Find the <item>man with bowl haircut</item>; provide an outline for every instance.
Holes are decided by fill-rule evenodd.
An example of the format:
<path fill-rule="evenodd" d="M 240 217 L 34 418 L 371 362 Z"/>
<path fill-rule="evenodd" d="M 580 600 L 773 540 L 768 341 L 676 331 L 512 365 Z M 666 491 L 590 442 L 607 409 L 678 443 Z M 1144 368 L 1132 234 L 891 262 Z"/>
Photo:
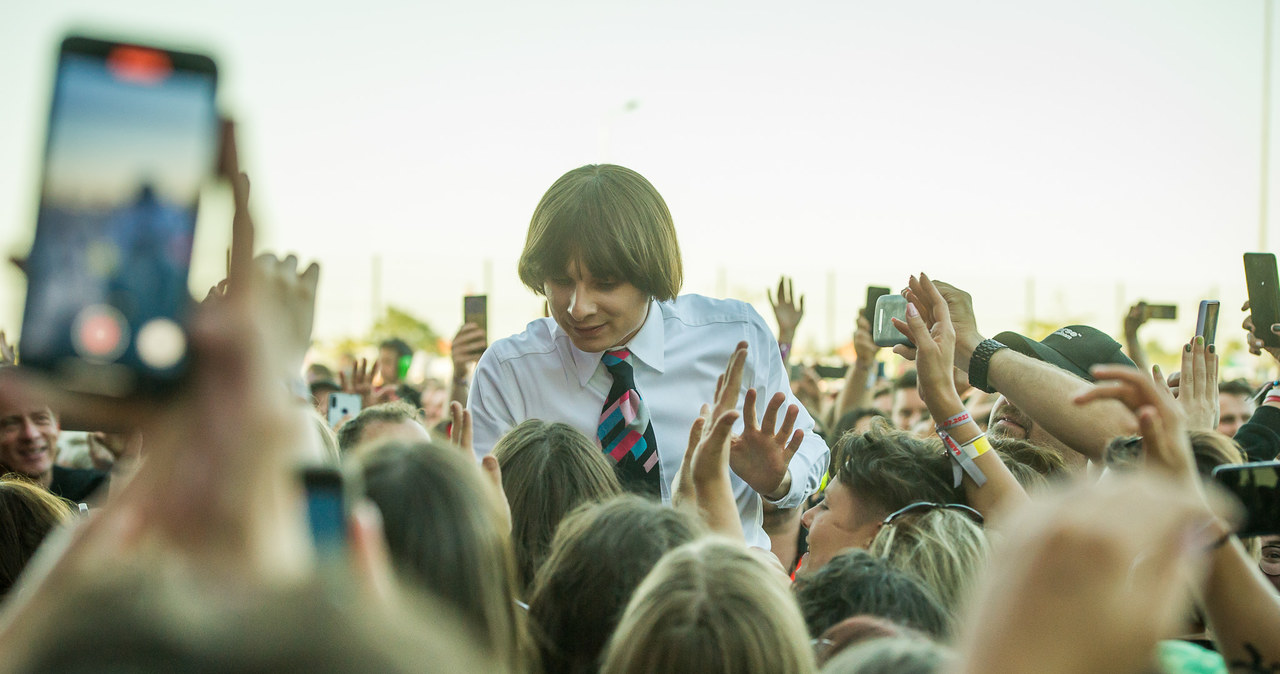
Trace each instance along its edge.
<path fill-rule="evenodd" d="M 736 348 L 746 343 L 743 416 L 736 424 L 730 459 L 735 494 L 748 545 L 769 549 L 769 539 L 761 527 L 761 495 L 783 508 L 798 506 L 818 485 L 827 465 L 828 447 L 813 431 L 813 420 L 791 392 L 773 334 L 758 313 L 744 302 L 678 294 L 682 283 L 682 263 L 673 222 L 664 200 L 647 180 L 634 171 L 615 165 L 588 165 L 569 172 L 551 185 L 534 212 L 518 268 L 522 283 L 547 299 L 550 317 L 532 321 L 522 333 L 494 342 L 478 362 L 469 397 L 477 456 L 487 455 L 501 434 L 528 418 L 566 423 L 597 439 L 626 489 L 670 501 L 672 481 L 688 444 L 690 429 L 702 405 L 713 400 L 718 379 Z"/>

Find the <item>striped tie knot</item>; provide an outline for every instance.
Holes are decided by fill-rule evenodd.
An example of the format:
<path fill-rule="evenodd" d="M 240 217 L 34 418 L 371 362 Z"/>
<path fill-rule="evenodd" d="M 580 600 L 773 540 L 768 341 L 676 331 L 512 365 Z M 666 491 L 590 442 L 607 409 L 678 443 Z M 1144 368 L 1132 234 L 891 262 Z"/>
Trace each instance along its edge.
<path fill-rule="evenodd" d="M 630 491 L 654 495 L 660 492 L 658 471 L 652 470 L 658 463 L 658 456 L 648 411 L 635 385 L 633 367 L 627 360 L 631 353 L 626 348 L 605 352 L 601 360 L 614 380 L 603 407 L 597 429 L 597 438 L 604 453 L 615 462 L 615 469 L 624 487 Z"/>

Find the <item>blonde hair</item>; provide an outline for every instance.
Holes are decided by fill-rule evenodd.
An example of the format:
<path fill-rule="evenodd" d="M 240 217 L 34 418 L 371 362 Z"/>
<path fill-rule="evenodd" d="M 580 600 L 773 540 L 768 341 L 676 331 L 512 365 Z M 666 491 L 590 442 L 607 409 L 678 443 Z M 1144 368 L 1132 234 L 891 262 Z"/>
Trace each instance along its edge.
<path fill-rule="evenodd" d="M 931 589 L 951 615 L 952 621 L 962 608 L 987 561 L 990 547 L 983 529 L 965 514 L 950 509 L 934 508 L 919 514 L 905 514 L 879 530 L 868 549 L 873 556 L 884 559 L 894 567 L 920 579 Z"/>
<path fill-rule="evenodd" d="M 601 674 L 649 672 L 708 671 L 779 674 L 814 672 L 815 664 L 806 628 L 795 600 L 782 579 L 739 545 L 723 539 L 705 538 L 677 548 L 663 558 L 636 591 L 606 649 Z"/>
<path fill-rule="evenodd" d="M 564 174 L 546 192 L 535 209 L 518 266 L 520 280 L 537 294 L 544 294 L 544 285 L 550 278 L 563 276 L 571 261 L 579 261 L 596 278 L 612 278 L 630 283 L 643 292 L 660 300 L 674 299 L 682 286 L 683 276 L 681 257 L 672 217 L 664 200 L 650 182 L 634 171 L 617 165 L 602 164 L 584 166 Z"/>

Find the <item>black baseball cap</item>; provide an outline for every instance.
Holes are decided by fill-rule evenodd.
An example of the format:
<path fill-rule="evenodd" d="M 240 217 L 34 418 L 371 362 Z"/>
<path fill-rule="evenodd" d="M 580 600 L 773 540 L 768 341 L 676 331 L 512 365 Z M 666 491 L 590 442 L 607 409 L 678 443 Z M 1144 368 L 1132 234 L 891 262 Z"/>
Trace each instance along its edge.
<path fill-rule="evenodd" d="M 1135 363 L 1122 351 L 1121 345 L 1108 335 L 1092 327 L 1083 325 L 1070 325 L 1057 330 L 1038 343 L 1015 332 L 1004 332 L 995 336 L 995 340 L 1022 354 L 1050 363 L 1090 381 L 1094 381 L 1089 369 L 1100 364 L 1117 364 L 1136 367 Z"/>

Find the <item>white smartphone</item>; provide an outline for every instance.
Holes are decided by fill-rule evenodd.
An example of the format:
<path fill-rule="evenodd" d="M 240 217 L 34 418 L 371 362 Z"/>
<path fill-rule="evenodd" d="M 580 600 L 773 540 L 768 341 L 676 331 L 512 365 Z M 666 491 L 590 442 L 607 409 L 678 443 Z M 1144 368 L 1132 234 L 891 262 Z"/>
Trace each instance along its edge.
<path fill-rule="evenodd" d="M 362 406 L 362 400 L 360 394 L 335 392 L 329 394 L 327 419 L 330 427 L 335 428 L 346 418 L 353 418 L 360 413 Z"/>

